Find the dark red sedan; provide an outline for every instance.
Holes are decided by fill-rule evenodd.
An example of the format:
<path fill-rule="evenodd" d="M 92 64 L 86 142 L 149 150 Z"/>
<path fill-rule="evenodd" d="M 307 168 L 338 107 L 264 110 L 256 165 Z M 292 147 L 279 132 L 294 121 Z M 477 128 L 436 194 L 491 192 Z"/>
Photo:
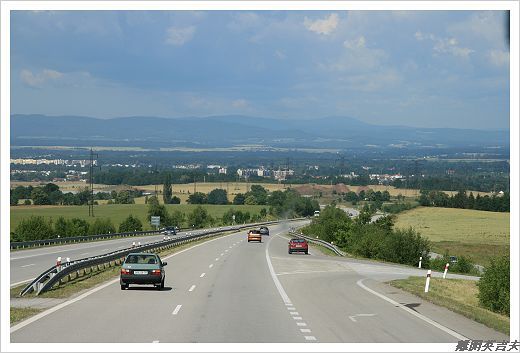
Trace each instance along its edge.
<path fill-rule="evenodd" d="M 293 238 L 289 241 L 288 246 L 288 253 L 291 254 L 294 252 L 303 252 L 308 255 L 308 244 L 306 240 L 302 238 Z"/>

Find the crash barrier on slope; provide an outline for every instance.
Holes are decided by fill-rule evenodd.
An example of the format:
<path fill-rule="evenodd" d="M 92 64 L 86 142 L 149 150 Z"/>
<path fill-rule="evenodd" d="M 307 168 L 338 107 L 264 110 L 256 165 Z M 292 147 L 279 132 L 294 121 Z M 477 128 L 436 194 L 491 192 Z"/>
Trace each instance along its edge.
<path fill-rule="evenodd" d="M 132 252 L 137 252 L 160 251 L 192 241 L 202 239 L 226 232 L 231 231 L 237 231 L 253 227 L 280 223 L 288 221 L 293 221 L 302 220 L 305 218 L 299 218 L 295 219 L 256 223 L 234 226 L 229 226 L 189 232 L 183 235 L 170 238 L 166 237 L 162 240 L 156 242 L 135 246 L 96 256 L 85 258 L 63 263 L 59 262 L 42 273 L 21 290 L 20 295 L 23 296 L 28 293 L 34 292 L 38 295 L 49 290 L 58 283 L 63 285 L 65 277 L 69 281 L 93 272 L 96 267 L 97 270 L 121 264 L 126 256 Z"/>
<path fill-rule="evenodd" d="M 131 237 L 143 235 L 149 235 L 160 234 L 163 230 L 152 230 L 150 231 L 140 231 L 130 232 L 114 233 L 94 235 L 85 236 L 69 237 L 64 237 L 49 239 L 29 241 L 15 242 L 10 242 L 10 250 L 36 247 L 50 245 L 72 243 L 82 242 L 86 242 L 96 240 L 115 238 L 127 237 Z"/>
<path fill-rule="evenodd" d="M 293 232 L 289 232 L 290 235 L 300 237 L 305 239 L 309 242 L 323 246 L 327 248 L 335 253 L 340 256 L 346 256 L 346 253 L 342 251 L 333 244 L 327 242 L 323 240 L 321 240 L 317 238 L 307 236 L 300 232 L 294 231 Z"/>

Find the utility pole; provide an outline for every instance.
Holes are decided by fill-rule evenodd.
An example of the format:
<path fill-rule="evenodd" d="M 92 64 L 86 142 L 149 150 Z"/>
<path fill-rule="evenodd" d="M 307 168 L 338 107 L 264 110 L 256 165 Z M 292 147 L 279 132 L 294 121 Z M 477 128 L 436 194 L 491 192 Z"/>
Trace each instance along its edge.
<path fill-rule="evenodd" d="M 158 202 L 159 199 L 158 196 L 158 187 L 157 180 L 155 180 L 154 184 L 154 188 L 155 196 Z M 153 173 L 154 175 L 158 174 L 157 163 L 155 165 L 154 173 Z"/>
<path fill-rule="evenodd" d="M 196 193 L 196 178 L 194 174 L 193 178 L 194 182 L 194 193 Z"/>
<path fill-rule="evenodd" d="M 94 160 L 98 158 L 98 154 L 93 152 L 93 150 L 91 147 L 90 152 L 89 174 L 89 183 L 90 195 L 90 199 L 88 203 L 89 209 L 89 216 L 94 217 L 94 181 L 93 177 L 94 169 Z"/>

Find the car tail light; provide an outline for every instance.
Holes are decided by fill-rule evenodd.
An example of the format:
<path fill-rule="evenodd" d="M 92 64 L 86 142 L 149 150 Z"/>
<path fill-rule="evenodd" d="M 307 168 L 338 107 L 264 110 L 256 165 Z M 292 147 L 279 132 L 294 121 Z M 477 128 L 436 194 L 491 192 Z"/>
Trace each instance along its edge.
<path fill-rule="evenodd" d="M 161 274 L 161 270 L 152 270 L 151 274 L 154 275 L 159 275 Z"/>
<path fill-rule="evenodd" d="M 128 275 L 132 274 L 131 273 L 131 271 L 127 269 L 123 269 L 125 268 L 121 269 L 121 274 Z"/>

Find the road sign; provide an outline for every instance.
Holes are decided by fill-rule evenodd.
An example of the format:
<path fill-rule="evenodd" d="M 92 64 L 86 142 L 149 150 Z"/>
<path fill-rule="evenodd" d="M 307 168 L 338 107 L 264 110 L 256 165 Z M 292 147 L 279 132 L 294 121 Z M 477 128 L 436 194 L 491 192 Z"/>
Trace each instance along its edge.
<path fill-rule="evenodd" d="M 151 225 L 158 226 L 160 225 L 160 216 L 151 216 Z"/>

